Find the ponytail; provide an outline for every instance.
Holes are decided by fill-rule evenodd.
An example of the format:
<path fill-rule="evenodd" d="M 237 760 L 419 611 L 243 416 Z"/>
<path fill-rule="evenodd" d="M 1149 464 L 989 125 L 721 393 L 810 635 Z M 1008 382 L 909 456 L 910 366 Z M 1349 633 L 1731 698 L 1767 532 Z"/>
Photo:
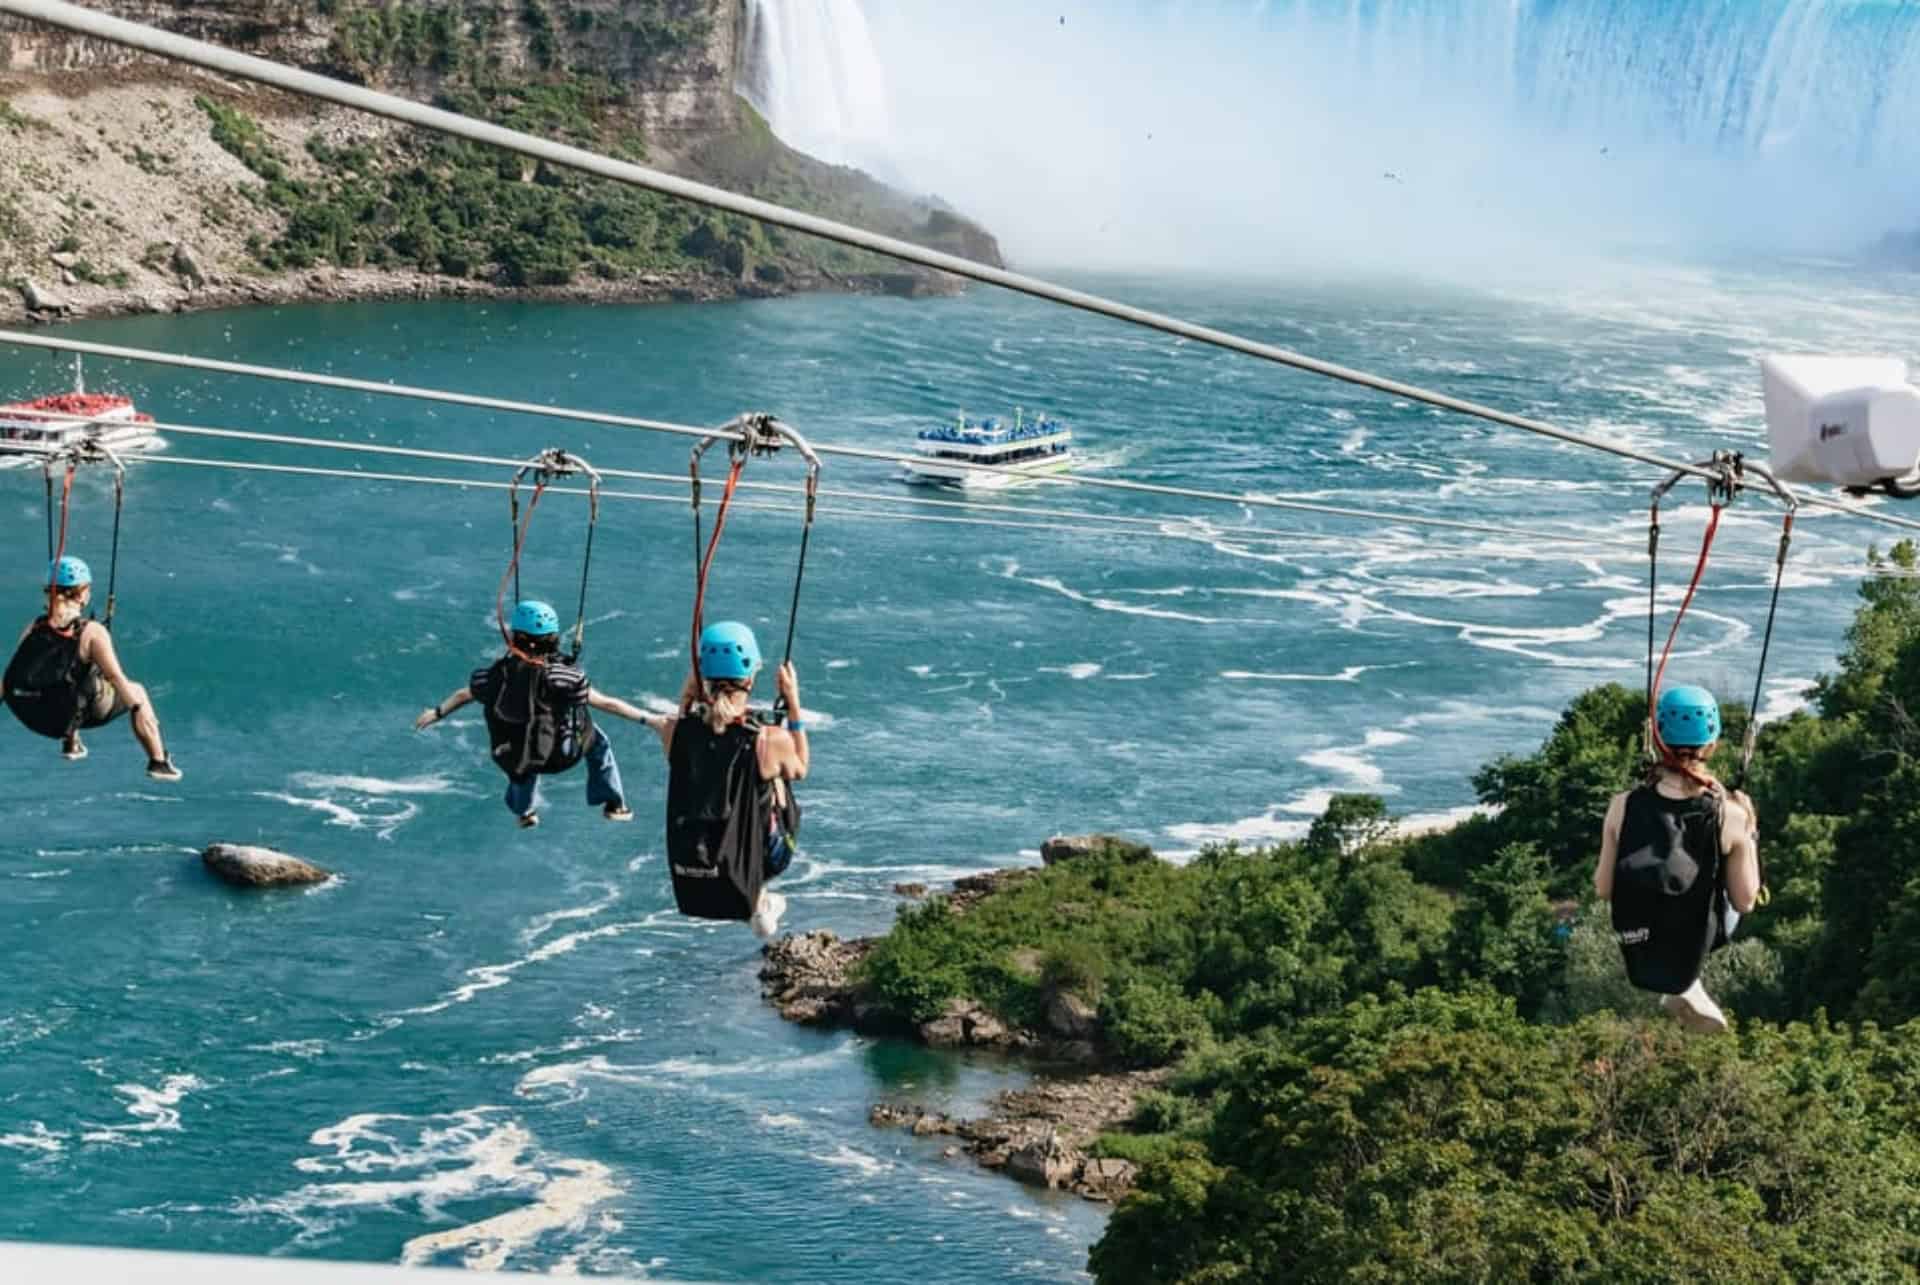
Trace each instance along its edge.
<path fill-rule="evenodd" d="M 746 717 L 748 710 L 749 688 L 732 684 L 711 683 L 706 686 L 706 720 L 711 730 L 717 733 Z"/>

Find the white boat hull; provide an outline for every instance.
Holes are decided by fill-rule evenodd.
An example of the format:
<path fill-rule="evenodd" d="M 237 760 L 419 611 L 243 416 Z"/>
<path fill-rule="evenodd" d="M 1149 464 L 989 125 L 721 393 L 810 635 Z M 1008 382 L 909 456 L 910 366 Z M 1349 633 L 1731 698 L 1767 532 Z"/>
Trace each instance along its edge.
<path fill-rule="evenodd" d="M 116 453 L 126 453 L 164 448 L 164 441 L 151 426 L 144 424 L 131 424 L 123 426 L 116 426 L 96 434 L 73 434 L 58 442 L 29 442 L 0 438 L 0 470 L 38 467 L 47 456 L 84 439 L 94 440 Z"/>
<path fill-rule="evenodd" d="M 910 460 L 905 463 L 904 480 L 911 484 L 943 487 L 968 491 L 997 491 L 1040 482 L 1051 476 L 1069 473 L 1076 463 L 1071 455 L 1062 454 L 1040 460 L 993 466 L 1001 471 L 967 468 L 944 461 Z"/>

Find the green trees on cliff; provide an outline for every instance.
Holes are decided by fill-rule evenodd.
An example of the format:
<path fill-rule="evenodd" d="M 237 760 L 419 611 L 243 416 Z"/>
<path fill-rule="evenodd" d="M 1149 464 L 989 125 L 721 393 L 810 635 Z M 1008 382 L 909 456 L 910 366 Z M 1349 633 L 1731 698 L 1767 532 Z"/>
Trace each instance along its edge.
<path fill-rule="evenodd" d="M 1487 765 L 1474 784 L 1494 813 L 1439 835 L 1396 839 L 1376 798 L 1340 797 L 1301 842 L 1253 852 L 1210 850 L 1183 870 L 1110 853 L 1049 868 L 957 916 L 939 903 L 908 912 L 868 960 L 879 997 L 919 1015 L 963 994 L 1021 1022 L 1037 1022 L 1048 986 L 1076 987 L 1097 1002 L 1110 1055 L 1176 1071 L 1108 1152 L 1145 1161 L 1142 1178 L 1091 1255 L 1096 1278 L 1111 1285 L 1215 1285 L 1278 1281 L 1911 1281 L 1920 1271 L 1920 578 L 1870 576 L 1837 668 L 1815 688 L 1815 707 L 1763 728 L 1753 782 L 1772 904 L 1748 917 L 1734 946 L 1711 957 L 1707 984 L 1740 1023 L 1725 1039 L 1688 1037 L 1625 982 L 1604 908 L 1586 894 L 1604 803 L 1635 771 L 1645 693 L 1612 685 L 1579 696 L 1538 750 Z M 1019 961 L 1073 951 L 1090 955 L 1072 970 L 1032 971 Z M 1874 557 L 1875 570 L 1911 571 L 1913 547 Z"/>

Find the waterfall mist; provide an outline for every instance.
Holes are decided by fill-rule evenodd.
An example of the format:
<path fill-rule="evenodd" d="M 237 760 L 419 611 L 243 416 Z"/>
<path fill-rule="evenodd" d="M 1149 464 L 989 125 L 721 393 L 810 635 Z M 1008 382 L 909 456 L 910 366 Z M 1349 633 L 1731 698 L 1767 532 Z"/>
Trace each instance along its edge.
<path fill-rule="evenodd" d="M 1641 248 L 1672 252 L 1848 252 L 1920 217 L 1920 0 L 1332 0 L 1135 0 L 976 0 L 962 7 L 917 0 L 861 6 L 854 0 L 753 0 L 785 21 L 787 49 L 838 43 L 840 71 L 769 61 L 770 79 L 791 89 L 771 118 L 799 146 L 850 99 L 871 104 L 829 153 L 915 190 L 935 192 L 990 225 L 1015 259 L 1039 264 L 1252 270 L 1330 265 L 1482 272 Z M 850 32 L 854 65 L 876 50 L 884 89 L 846 70 Z"/>

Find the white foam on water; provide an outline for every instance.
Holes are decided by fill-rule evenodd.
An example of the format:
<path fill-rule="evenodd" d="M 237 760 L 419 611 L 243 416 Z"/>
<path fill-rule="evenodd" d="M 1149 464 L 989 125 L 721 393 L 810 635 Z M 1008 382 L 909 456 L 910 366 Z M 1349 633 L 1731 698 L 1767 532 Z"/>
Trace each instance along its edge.
<path fill-rule="evenodd" d="M 12 1133 L 0 1135 L 0 1148 L 40 1152 L 44 1154 L 57 1154 L 65 1149 L 66 1134 L 51 1132 L 41 1121 L 30 1121 L 26 1133 Z"/>
<path fill-rule="evenodd" d="M 788 1129 L 806 1128 L 804 1121 L 798 1117 L 786 1113 L 774 1114 L 763 1113 L 758 1118 L 758 1123 L 767 1128 Z"/>
<path fill-rule="evenodd" d="M 556 924 L 595 916 L 615 904 L 619 898 L 619 890 L 612 884 L 598 885 L 602 894 L 599 899 L 582 906 L 568 907 L 536 915 L 519 935 L 520 942 L 524 945 L 530 945 Z"/>
<path fill-rule="evenodd" d="M 1041 667 L 1039 672 L 1045 673 L 1062 674 L 1074 680 L 1086 680 L 1101 673 L 1103 666 L 1095 662 L 1078 662 L 1059 667 Z"/>
<path fill-rule="evenodd" d="M 190 1073 L 167 1076 L 156 1089 L 133 1082 L 114 1085 L 114 1091 L 127 1099 L 126 1111 L 138 1123 L 112 1126 L 94 1126 L 81 1135 L 82 1142 L 141 1146 L 141 1135 L 181 1131 L 179 1104 L 193 1090 L 206 1087 L 204 1082 Z"/>
<path fill-rule="evenodd" d="M 323 791 L 338 790 L 378 797 L 397 795 L 432 795 L 460 793 L 450 778 L 437 774 L 391 780 L 360 775 L 301 772 L 293 775 L 289 782 L 297 788 Z"/>
<path fill-rule="evenodd" d="M 670 1058 L 650 1063 L 617 1064 L 598 1054 L 583 1060 L 538 1067 L 524 1074 L 514 1089 L 516 1096 L 527 1097 L 549 1089 L 563 1090 L 571 1101 L 585 1095 L 584 1082 L 594 1080 L 645 1087 L 686 1087 L 715 1081 L 788 1078 L 800 1072 L 834 1069 L 855 1052 L 850 1044 L 799 1057 L 766 1057 L 724 1062 L 693 1058 Z"/>
<path fill-rule="evenodd" d="M 1812 690 L 1818 685 L 1815 679 L 1784 678 L 1767 682 L 1757 720 L 1762 724 L 1786 718 L 1796 712 L 1810 707 Z"/>
<path fill-rule="evenodd" d="M 622 1028 L 613 1031 L 570 1037 L 558 1044 L 511 1052 L 491 1054 L 481 1058 L 480 1063 L 487 1065 L 514 1065 L 532 1062 L 544 1057 L 569 1055 L 604 1045 L 614 1045 L 636 1042 L 643 1038 L 644 1032 L 639 1028 Z"/>
<path fill-rule="evenodd" d="M 432 1003 L 399 1010 L 388 1016 L 397 1017 L 427 1015 L 443 1011 L 455 1005 L 469 1002 L 484 992 L 508 985 L 514 974 L 524 968 L 571 952 L 583 943 L 619 936 L 648 927 L 646 921 L 624 921 L 560 936 L 518 958 L 501 963 L 474 966 L 464 971 L 473 980 L 456 987 Z"/>
<path fill-rule="evenodd" d="M 331 1153 L 294 1161 L 296 1171 L 324 1179 L 279 1195 L 240 1201 L 234 1211 L 244 1216 L 273 1215 L 299 1227 L 296 1245 L 337 1229 L 357 1211 L 414 1212 L 424 1220 L 446 1220 L 446 1207 L 456 1201 L 524 1197 L 529 1203 L 503 1214 L 412 1239 L 402 1249 L 402 1262 L 418 1266 L 441 1254 L 463 1250 L 466 1267 L 496 1268 L 550 1232 L 584 1230 L 589 1209 L 620 1193 L 609 1170 L 598 1162 L 553 1156 L 536 1147 L 528 1130 L 499 1106 L 481 1106 L 433 1115 L 360 1114 L 314 1132 L 309 1143 Z"/>
<path fill-rule="evenodd" d="M 854 666 L 858 662 L 852 659 L 836 658 L 825 662 L 824 668 L 831 670 L 837 670 Z"/>
<path fill-rule="evenodd" d="M 1236 670 L 1221 671 L 1220 677 L 1232 680 L 1242 680 L 1276 682 L 1355 682 L 1363 674 L 1389 668 L 1402 668 L 1404 665 L 1359 665 L 1349 666 L 1334 674 L 1267 672 Z"/>
<path fill-rule="evenodd" d="M 413 1238 L 402 1245 L 401 1264 L 418 1267 L 451 1250 L 463 1249 L 463 1265 L 472 1270 L 499 1270 L 514 1252 L 555 1231 L 577 1232 L 585 1229 L 589 1210 L 620 1193 L 607 1166 L 588 1160 L 557 1161 L 532 1204 L 463 1226 Z"/>
<path fill-rule="evenodd" d="M 909 671 L 922 678 L 930 676 L 933 671 L 932 665 L 920 664 L 907 667 Z"/>
<path fill-rule="evenodd" d="M 842 1143 L 833 1153 L 824 1154 L 812 1153 L 810 1158 L 829 1165 L 856 1170 L 866 1176 L 877 1176 L 891 1170 L 896 1166 Z"/>
<path fill-rule="evenodd" d="M 249 1051 L 269 1053 L 307 1059 L 319 1057 L 326 1051 L 327 1046 L 324 1040 L 315 1039 L 277 1041 L 265 1044 L 255 1044 L 244 1046 Z"/>
<path fill-rule="evenodd" d="M 1305 753 L 1297 757 L 1300 762 L 1344 776 L 1372 793 L 1394 793 L 1398 788 L 1386 784 L 1384 771 L 1367 756 L 1366 752 L 1406 742 L 1410 738 L 1405 733 L 1369 728 L 1361 744 L 1330 747 Z"/>
<path fill-rule="evenodd" d="M 1561 713 L 1551 707 L 1524 705 L 1495 707 L 1460 701 L 1443 701 L 1438 709 L 1408 716 L 1397 723 L 1397 727 L 1410 729 L 1434 726 L 1452 726 L 1494 722 L 1506 723 L 1517 718 L 1556 723 Z"/>
<path fill-rule="evenodd" d="M 1437 812 L 1411 814 L 1396 820 L 1396 832 L 1402 835 L 1414 836 L 1445 831 L 1475 816 L 1492 816 L 1497 814 L 1498 808 L 1483 805 L 1465 805 Z"/>
<path fill-rule="evenodd" d="M 1056 593 L 1072 601 L 1104 611 L 1149 618 L 1205 624 L 1233 623 L 1221 619 L 1120 601 L 1113 598 L 1098 597 L 1073 589 L 1057 578 L 1048 576 L 1023 576 L 1018 574 L 1018 563 L 1008 562 L 1001 572 L 1003 577 Z"/>
<path fill-rule="evenodd" d="M 394 811 L 369 814 L 327 798 L 313 798 L 271 791 L 253 791 L 254 797 L 269 799 L 323 814 L 327 819 L 326 824 L 356 830 L 372 830 L 380 840 L 390 840 L 398 828 L 419 814 L 419 806 L 410 802 L 401 802 Z"/>
<path fill-rule="evenodd" d="M 12 873 L 9 877 L 18 879 L 37 880 L 66 877 L 72 873 L 71 868 L 59 868 L 54 870 L 19 872 Z"/>

